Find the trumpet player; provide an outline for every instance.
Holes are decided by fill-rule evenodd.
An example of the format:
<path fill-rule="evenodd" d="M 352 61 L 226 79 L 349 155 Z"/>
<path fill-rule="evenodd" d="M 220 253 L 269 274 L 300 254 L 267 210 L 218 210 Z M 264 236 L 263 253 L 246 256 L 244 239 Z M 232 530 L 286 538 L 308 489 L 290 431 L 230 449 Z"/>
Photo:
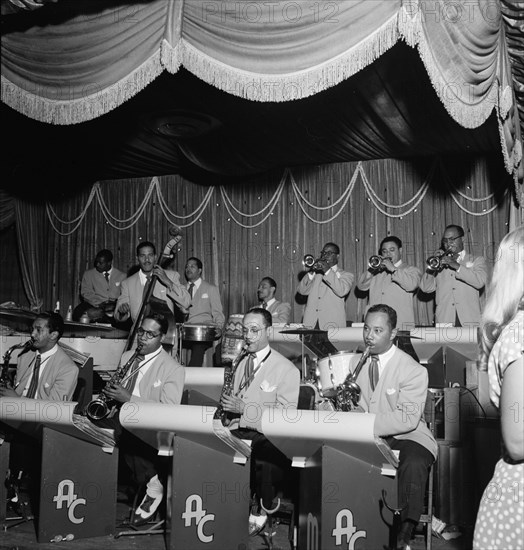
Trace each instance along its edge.
<path fill-rule="evenodd" d="M 419 286 L 422 274 L 418 268 L 407 264 L 402 260 L 402 242 L 397 236 L 388 236 L 382 240 L 379 249 L 379 256 L 373 256 L 370 260 L 368 269 L 359 278 L 357 288 L 364 292 L 369 291 L 369 298 L 368 307 L 381 303 L 386 304 L 395 309 L 397 313 L 397 325 L 399 330 L 411 330 L 415 325 L 415 319 L 413 297 Z"/>
<path fill-rule="evenodd" d="M 435 300 L 436 306 L 435 323 L 445 323 L 460 327 L 479 323 L 481 314 L 480 299 L 480 292 L 486 284 L 487 274 L 486 259 L 481 256 L 475 257 L 465 251 L 463 239 L 465 234 L 463 228 L 457 225 L 448 225 L 443 233 L 440 250 L 437 255 L 439 261 L 437 266 L 428 265 L 426 271 L 421 280 L 420 289 L 426 293 L 435 293 Z"/>
<path fill-rule="evenodd" d="M 351 290 L 354 280 L 353 274 L 340 268 L 338 264 L 340 253 L 339 246 L 331 242 L 324 245 L 319 258 L 312 263 L 307 273 L 301 280 L 297 288 L 298 293 L 308 296 L 302 323 L 306 326 L 326 330 L 334 328 L 347 326 L 346 320 L 345 301 Z"/>
<path fill-rule="evenodd" d="M 398 490 L 401 522 L 397 535 L 395 550 L 407 550 L 414 529 L 418 523 L 423 509 L 425 490 L 429 469 L 437 457 L 437 442 L 424 422 L 423 413 L 428 391 L 428 374 L 426 369 L 419 364 L 410 356 L 395 346 L 394 341 L 397 331 L 395 310 L 386 304 L 376 304 L 367 311 L 363 331 L 363 340 L 371 353 L 355 381 L 361 387 L 360 410 L 375 414 L 374 431 L 375 435 L 385 438 L 391 448 L 399 451 Z"/>

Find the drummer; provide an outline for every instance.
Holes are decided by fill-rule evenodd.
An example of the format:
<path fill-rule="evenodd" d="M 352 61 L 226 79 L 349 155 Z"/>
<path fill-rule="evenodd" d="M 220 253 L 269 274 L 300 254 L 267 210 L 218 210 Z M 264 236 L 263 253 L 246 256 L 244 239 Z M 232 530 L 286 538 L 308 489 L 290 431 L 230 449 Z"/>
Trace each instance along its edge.
<path fill-rule="evenodd" d="M 195 257 L 191 257 L 187 259 L 185 267 L 185 277 L 187 281 L 187 289 L 191 297 L 191 301 L 189 307 L 181 310 L 186 314 L 186 325 L 208 325 L 217 326 L 221 331 L 225 321 L 224 314 L 218 287 L 202 279 L 203 264 L 201 260 Z M 183 340 L 182 345 L 184 349 L 190 350 L 191 354 L 188 366 L 201 367 L 203 363 L 205 352 L 213 345 L 213 341 L 193 341 Z"/>

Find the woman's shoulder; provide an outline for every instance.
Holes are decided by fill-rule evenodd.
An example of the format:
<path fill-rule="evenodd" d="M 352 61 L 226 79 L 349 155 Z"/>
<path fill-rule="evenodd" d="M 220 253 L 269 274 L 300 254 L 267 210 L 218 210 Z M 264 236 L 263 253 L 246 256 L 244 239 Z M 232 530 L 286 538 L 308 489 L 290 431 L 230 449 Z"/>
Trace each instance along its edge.
<path fill-rule="evenodd" d="M 523 353 L 524 347 L 524 311 L 519 310 L 513 318 L 504 328 L 500 334 L 492 351 L 496 356 L 497 362 L 503 371 L 508 364 L 514 361 Z"/>

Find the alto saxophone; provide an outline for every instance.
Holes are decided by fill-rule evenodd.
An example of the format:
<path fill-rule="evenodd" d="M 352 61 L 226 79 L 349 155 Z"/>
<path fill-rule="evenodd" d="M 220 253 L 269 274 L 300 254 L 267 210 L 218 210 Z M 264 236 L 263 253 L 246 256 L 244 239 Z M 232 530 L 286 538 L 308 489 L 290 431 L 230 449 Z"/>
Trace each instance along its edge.
<path fill-rule="evenodd" d="M 361 394 L 361 388 L 356 382 L 362 368 L 370 354 L 370 347 L 368 346 L 363 353 L 358 363 L 353 372 L 350 372 L 344 381 L 339 387 L 335 399 L 335 410 L 340 411 L 349 412 L 355 410 L 358 406 Z"/>
<path fill-rule="evenodd" d="M 107 417 L 118 403 L 108 397 L 102 392 L 99 396 L 88 403 L 84 410 L 84 414 L 92 420 L 99 420 Z M 120 384 L 127 374 L 129 370 L 134 363 L 136 359 L 140 354 L 142 347 L 139 343 L 136 350 L 125 364 L 119 367 L 109 381 L 107 382 L 105 387 L 115 384 Z"/>
<path fill-rule="evenodd" d="M 245 358 L 248 353 L 247 349 L 248 345 L 244 345 L 240 352 L 231 365 L 226 365 L 224 368 L 224 382 L 221 393 L 220 400 L 222 399 L 222 396 L 231 395 L 233 390 L 235 373 L 241 361 Z M 220 420 L 224 426 L 228 426 L 231 421 L 228 417 L 228 411 L 225 411 L 220 402 L 214 414 L 213 419 L 216 420 Z"/>
<path fill-rule="evenodd" d="M 31 338 L 24 343 L 17 344 L 10 347 L 5 353 L 3 357 L 4 362 L 2 368 L 0 376 L 0 386 L 5 388 L 12 387 L 12 382 L 9 376 L 9 369 L 10 359 L 12 354 L 14 350 L 22 348 L 22 351 L 19 353 L 24 353 L 31 348 L 35 341 Z"/>

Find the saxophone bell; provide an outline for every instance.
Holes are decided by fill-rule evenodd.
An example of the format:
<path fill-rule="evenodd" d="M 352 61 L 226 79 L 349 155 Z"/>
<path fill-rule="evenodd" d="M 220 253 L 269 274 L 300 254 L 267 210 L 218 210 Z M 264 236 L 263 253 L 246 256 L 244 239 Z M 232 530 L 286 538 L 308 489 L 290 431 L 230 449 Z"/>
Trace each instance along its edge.
<path fill-rule="evenodd" d="M 103 391 L 99 396 L 88 403 L 83 411 L 84 415 L 88 417 L 92 420 L 99 420 L 108 417 L 118 403 L 107 396 Z M 120 384 L 124 379 L 137 358 L 141 354 L 142 344 L 139 343 L 134 352 L 127 362 L 116 370 L 114 375 L 106 384 L 105 388 L 114 384 Z"/>
<path fill-rule="evenodd" d="M 340 411 L 349 412 L 353 411 L 358 407 L 361 395 L 361 389 L 356 381 L 364 364 L 370 355 L 371 351 L 370 346 L 367 346 L 353 372 L 350 372 L 343 383 L 338 389 L 335 400 L 335 410 Z"/>

